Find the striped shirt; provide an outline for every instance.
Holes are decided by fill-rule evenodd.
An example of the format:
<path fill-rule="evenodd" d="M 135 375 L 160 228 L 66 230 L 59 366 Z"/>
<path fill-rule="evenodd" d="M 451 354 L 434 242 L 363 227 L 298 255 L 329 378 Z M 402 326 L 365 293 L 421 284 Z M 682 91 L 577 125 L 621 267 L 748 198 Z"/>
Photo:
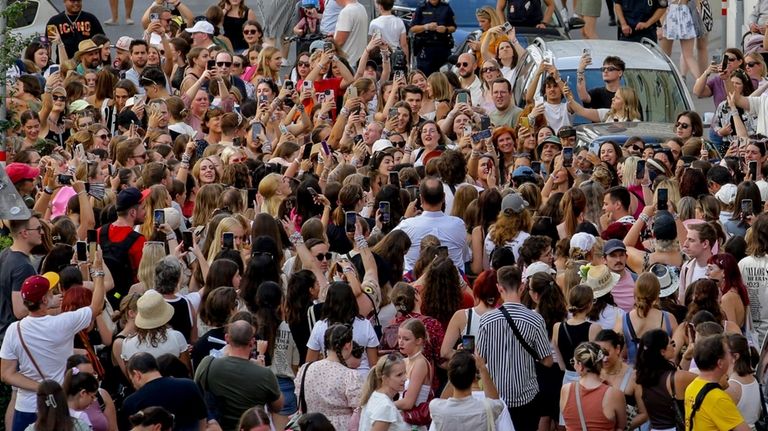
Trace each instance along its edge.
<path fill-rule="evenodd" d="M 506 401 L 508 408 L 519 407 L 531 402 L 538 393 L 538 386 L 535 367 L 535 361 L 516 338 L 507 320 L 498 309 L 484 314 L 481 319 L 477 342 L 477 353 L 486 361 L 489 372 L 498 390 L 500 398 Z M 522 336 L 537 353 L 541 360 L 551 355 L 551 349 L 547 334 L 543 317 L 519 303 L 506 303 L 502 305 L 507 309 Z"/>

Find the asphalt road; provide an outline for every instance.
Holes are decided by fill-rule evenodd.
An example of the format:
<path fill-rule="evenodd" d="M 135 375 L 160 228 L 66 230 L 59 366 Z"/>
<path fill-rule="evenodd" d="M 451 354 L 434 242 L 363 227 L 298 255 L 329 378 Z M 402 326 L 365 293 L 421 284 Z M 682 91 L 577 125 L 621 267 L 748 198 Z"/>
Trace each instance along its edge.
<path fill-rule="evenodd" d="M 120 36 L 127 35 L 133 37 L 140 37 L 142 32 L 139 20 L 144 11 L 150 4 L 150 0 L 139 0 L 135 2 L 133 16 L 135 24 L 131 25 L 124 24 L 124 0 L 119 0 L 121 25 L 115 26 L 104 26 L 107 34 L 114 43 Z M 111 16 L 109 5 L 107 0 L 89 1 L 84 4 L 84 9 L 96 15 L 103 22 Z M 607 10 L 604 3 L 602 11 L 602 15 L 598 20 L 597 30 L 600 37 L 606 39 L 616 39 L 616 27 L 609 27 Z M 722 36 L 718 20 L 710 37 L 708 58 L 720 52 Z M 196 15 L 201 15 L 209 5 L 213 4 L 215 0 L 185 0 L 184 3 L 189 6 Z M 701 113 L 715 110 L 711 99 L 705 99 L 699 100 L 694 98 L 696 110 Z M 675 44 L 671 58 L 677 63 L 680 57 L 680 51 L 679 44 Z M 581 38 L 579 30 L 573 30 L 570 35 L 575 39 Z M 258 0 L 245 0 L 245 4 L 253 8 Z M 693 80 L 689 76 L 688 81 L 688 89 L 692 88 Z M 63 3 L 57 3 L 56 7 L 63 8 Z"/>

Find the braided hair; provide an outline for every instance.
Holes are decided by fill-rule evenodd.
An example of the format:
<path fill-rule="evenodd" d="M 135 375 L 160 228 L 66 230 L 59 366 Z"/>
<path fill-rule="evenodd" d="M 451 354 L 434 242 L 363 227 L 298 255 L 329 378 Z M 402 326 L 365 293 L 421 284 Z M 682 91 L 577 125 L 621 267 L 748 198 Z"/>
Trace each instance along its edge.
<path fill-rule="evenodd" d="M 327 329 L 324 336 L 324 342 L 326 350 L 331 350 L 335 352 L 340 363 L 345 366 L 347 365 L 342 353 L 342 350 L 344 346 L 352 341 L 353 333 L 351 325 L 338 324 L 334 324 Z"/>

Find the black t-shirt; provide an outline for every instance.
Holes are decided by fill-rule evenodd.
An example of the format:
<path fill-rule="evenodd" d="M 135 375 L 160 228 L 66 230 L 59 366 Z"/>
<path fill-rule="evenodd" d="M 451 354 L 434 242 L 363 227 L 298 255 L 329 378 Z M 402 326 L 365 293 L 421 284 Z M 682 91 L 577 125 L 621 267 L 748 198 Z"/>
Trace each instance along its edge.
<path fill-rule="evenodd" d="M 651 0 L 647 1 L 627 0 L 616 0 L 616 4 L 620 6 L 628 25 L 634 29 L 637 23 L 648 20 L 658 8 L 667 8 L 667 0 Z M 651 28 L 655 33 L 655 26 L 652 26 Z"/>
<path fill-rule="evenodd" d="M 100 22 L 93 14 L 83 11 L 79 15 L 67 16 L 65 11 L 50 18 L 46 25 L 56 25 L 69 58 L 73 58 L 78 49 L 78 45 L 81 41 L 92 38 L 95 34 L 105 34 Z"/>
<path fill-rule="evenodd" d="M 147 407 L 156 406 L 163 407 L 175 416 L 174 431 L 199 431 L 199 421 L 207 418 L 207 409 L 201 393 L 196 383 L 190 379 L 162 377 L 147 383 L 126 399 L 120 412 L 120 429 L 130 429 L 128 417 Z"/>
<path fill-rule="evenodd" d="M 591 98 L 590 102 L 584 104 L 584 108 L 601 109 L 610 109 L 613 97 L 614 97 L 615 93 L 608 90 L 604 87 L 599 87 L 588 90 L 588 92 Z"/>
<path fill-rule="evenodd" d="M 193 366 L 195 368 L 199 365 L 203 358 L 209 355 L 211 350 L 214 349 L 218 350 L 224 347 L 224 344 L 210 340 L 211 337 L 220 340 L 225 340 L 225 328 L 223 327 L 211 329 L 198 339 L 194 346 L 191 354 Z"/>
<path fill-rule="evenodd" d="M 416 25 L 423 25 L 434 22 L 441 26 L 452 27 L 456 27 L 455 16 L 454 12 L 448 4 L 441 1 L 436 5 L 432 5 L 429 1 L 425 1 L 423 5 L 419 6 L 414 12 L 411 22 L 411 26 Z M 436 31 L 424 31 L 416 35 L 416 39 L 420 42 L 430 45 L 442 43 L 449 43 L 452 47 L 453 39 L 450 33 L 440 33 Z"/>
<path fill-rule="evenodd" d="M 12 292 L 20 292 L 22 283 L 29 277 L 38 274 L 31 262 L 30 256 L 22 252 L 12 251 L 9 247 L 0 253 L 0 341 L 1 343 L 9 324 L 17 320 L 13 312 L 12 301 Z"/>

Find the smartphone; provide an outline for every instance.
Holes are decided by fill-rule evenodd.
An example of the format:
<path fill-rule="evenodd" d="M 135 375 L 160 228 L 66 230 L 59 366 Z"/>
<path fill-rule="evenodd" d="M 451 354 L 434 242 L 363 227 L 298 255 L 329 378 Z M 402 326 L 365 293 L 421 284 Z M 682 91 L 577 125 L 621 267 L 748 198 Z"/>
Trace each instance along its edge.
<path fill-rule="evenodd" d="M 348 93 L 349 97 L 354 98 L 358 97 L 358 92 L 356 87 L 355 86 L 351 86 L 349 87 L 348 88 Z"/>
<path fill-rule="evenodd" d="M 405 188 L 408 192 L 410 199 L 410 200 L 414 200 L 418 198 L 419 192 L 419 186 L 410 186 L 410 185 Z"/>
<path fill-rule="evenodd" d="M 216 63 L 215 59 L 211 60 L 208 60 L 207 63 L 207 68 L 208 70 L 212 70 L 215 69 L 216 65 Z"/>
<path fill-rule="evenodd" d="M 94 256 L 97 251 L 97 231 L 93 229 L 88 229 L 87 233 L 88 253 L 93 256 Z"/>
<path fill-rule="evenodd" d="M 325 155 L 328 156 L 332 155 L 331 154 L 331 151 L 326 141 L 324 140 L 322 141 L 321 142 L 321 146 Z"/>
<path fill-rule="evenodd" d="M 254 208 L 254 202 L 256 198 L 258 192 L 258 188 L 248 188 L 247 191 L 247 208 Z"/>
<path fill-rule="evenodd" d="M 395 80 L 401 80 L 405 78 L 405 75 L 403 71 L 399 70 L 397 71 L 394 73 Z"/>
<path fill-rule="evenodd" d="M 573 147 L 563 147 L 563 166 L 566 167 L 571 167 L 573 163 Z"/>
<path fill-rule="evenodd" d="M 438 246 L 436 255 L 441 257 L 445 257 L 447 258 L 449 256 L 448 251 L 448 247 L 446 246 Z"/>
<path fill-rule="evenodd" d="M 742 199 L 741 204 L 741 210 L 742 216 L 752 215 L 753 211 L 753 204 L 751 199 Z"/>
<path fill-rule="evenodd" d="M 717 64 L 721 63 L 721 57 L 718 55 L 712 55 L 711 60 L 711 64 Z"/>
<path fill-rule="evenodd" d="M 541 162 L 539 161 L 532 161 L 530 166 L 533 171 L 537 174 L 540 174 L 541 172 Z"/>
<path fill-rule="evenodd" d="M 160 17 L 158 13 L 150 13 L 150 21 L 153 22 L 158 22 L 160 19 Z"/>
<path fill-rule="evenodd" d="M 335 95 L 333 90 L 325 90 L 324 93 L 326 99 L 331 98 L 329 99 L 333 99 L 335 96 Z"/>
<path fill-rule="evenodd" d="M 55 37 L 57 32 L 57 29 L 56 25 L 47 25 L 46 28 L 46 33 L 49 38 L 53 38 Z"/>
<path fill-rule="evenodd" d="M 751 174 L 751 178 L 752 182 L 757 181 L 757 166 L 758 165 L 757 161 L 749 161 L 748 166 L 750 176 Z"/>
<path fill-rule="evenodd" d="M 64 185 L 70 185 L 72 184 L 73 176 L 65 174 L 61 174 L 59 175 L 58 176 L 58 180 L 59 184 Z"/>
<path fill-rule="evenodd" d="M 313 85 L 312 81 L 306 80 L 304 80 L 302 86 L 303 89 L 306 89 L 311 90 Z"/>
<path fill-rule="evenodd" d="M 187 231 L 182 232 L 183 244 L 183 250 L 185 251 L 189 251 L 193 245 L 194 240 L 193 236 L 193 232 L 191 230 L 187 230 Z"/>
<path fill-rule="evenodd" d="M 645 172 L 645 167 L 646 161 L 641 159 L 637 161 L 636 172 L 636 178 L 639 179 L 644 178 Z"/>
<path fill-rule="evenodd" d="M 313 145 L 310 143 L 306 143 L 303 148 L 302 156 L 302 160 L 307 160 L 310 158 Z"/>
<path fill-rule="evenodd" d="M 345 232 L 350 233 L 354 233 L 357 219 L 357 213 L 354 211 L 349 211 L 345 212 Z"/>
<path fill-rule="evenodd" d="M 591 57 L 591 49 L 587 48 L 584 48 L 583 51 L 583 55 L 589 57 Z"/>
<path fill-rule="evenodd" d="M 456 99 L 456 103 L 461 103 L 468 104 L 469 102 L 469 93 L 465 92 L 459 92 L 457 95 Z"/>
<path fill-rule="evenodd" d="M 396 108 L 390 108 L 389 111 L 389 118 L 396 118 L 398 115 L 398 109 Z"/>
<path fill-rule="evenodd" d="M 491 121 L 489 116 L 485 115 L 481 115 L 480 128 L 482 130 L 491 129 Z"/>
<path fill-rule="evenodd" d="M 657 201 L 657 210 L 662 211 L 660 210 L 665 210 L 665 212 L 668 208 L 668 190 L 665 188 L 659 188 L 658 190 Z"/>
<path fill-rule="evenodd" d="M 491 129 L 484 129 L 472 135 L 472 139 L 473 143 L 477 143 L 484 139 L 487 139 L 491 137 L 492 133 L 491 134 Z"/>
<path fill-rule="evenodd" d="M 76 245 L 77 261 L 80 262 L 86 262 L 87 260 L 87 243 L 84 241 L 77 241 Z"/>
<path fill-rule="evenodd" d="M 318 195 L 317 191 L 312 187 L 308 187 L 307 189 L 311 196 L 314 198 Z"/>
<path fill-rule="evenodd" d="M 382 223 L 389 223 L 390 221 L 390 202 L 386 201 L 381 201 L 379 204 L 379 212 L 381 215 L 381 219 Z"/>
<path fill-rule="evenodd" d="M 371 188 L 371 186 L 370 177 L 366 176 L 364 176 L 362 180 L 362 188 L 364 192 L 370 192 Z"/>
<path fill-rule="evenodd" d="M 281 123 L 278 126 L 281 134 L 287 134 L 288 132 L 288 130 L 286 126 Z"/>
<path fill-rule="evenodd" d="M 395 171 L 390 171 L 389 174 L 389 184 L 396 186 L 396 187 L 400 188 L 399 173 Z"/>
<path fill-rule="evenodd" d="M 471 136 L 472 132 L 472 127 L 470 124 L 466 124 L 463 128 L 463 135 L 466 136 Z"/>
<path fill-rule="evenodd" d="M 116 172 L 114 165 L 110 164 L 106 167 L 108 167 L 108 173 L 110 177 L 114 177 Z"/>
<path fill-rule="evenodd" d="M 728 63 L 728 57 L 727 55 L 723 55 L 721 63 L 721 70 L 725 71 L 727 69 Z"/>
<path fill-rule="evenodd" d="M 513 26 L 507 21 L 506 23 L 505 21 L 502 27 L 504 33 L 507 33 L 513 29 Z"/>
<path fill-rule="evenodd" d="M 325 41 L 323 45 L 323 50 L 326 51 L 334 51 L 335 47 L 333 42 L 329 41 Z"/>
<path fill-rule="evenodd" d="M 48 70 L 49 74 L 50 75 L 59 72 L 60 68 L 61 67 L 57 64 L 54 64 L 50 66 Z"/>
<path fill-rule="evenodd" d="M 159 226 L 163 224 L 165 224 L 165 213 L 163 209 L 155 209 L 153 214 L 154 218 L 153 218 L 155 226 Z"/>
<path fill-rule="evenodd" d="M 473 335 L 463 335 L 462 338 L 462 347 L 464 351 L 467 351 L 471 353 L 474 353 L 475 349 L 475 336 Z"/>
<path fill-rule="evenodd" d="M 225 249 L 234 249 L 234 233 L 230 232 L 224 232 L 222 238 L 222 247 Z"/>
<path fill-rule="evenodd" d="M 294 84 L 291 80 L 286 80 L 284 83 L 284 88 L 288 90 L 292 91 L 295 89 Z"/>
<path fill-rule="evenodd" d="M 263 127 L 261 123 L 254 123 L 251 127 L 251 136 L 253 141 L 256 141 L 262 133 Z"/>

